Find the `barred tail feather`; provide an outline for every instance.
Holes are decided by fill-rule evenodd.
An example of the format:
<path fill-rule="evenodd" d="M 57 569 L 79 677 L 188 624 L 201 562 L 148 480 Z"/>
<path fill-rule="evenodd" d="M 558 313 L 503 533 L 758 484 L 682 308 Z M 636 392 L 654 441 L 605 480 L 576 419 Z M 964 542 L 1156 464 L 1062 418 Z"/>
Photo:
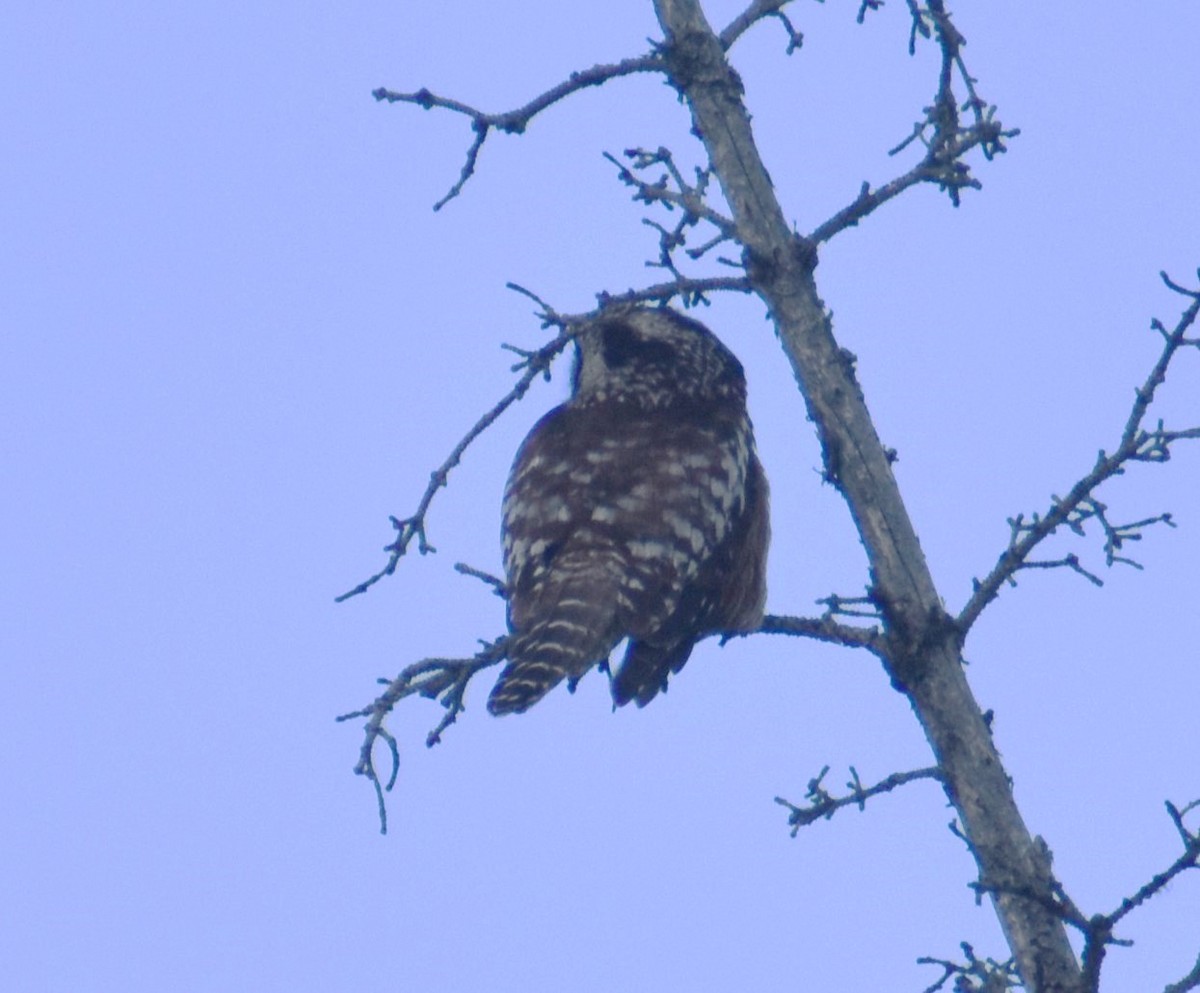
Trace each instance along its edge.
<path fill-rule="evenodd" d="M 565 599 L 558 604 L 552 615 L 526 631 L 514 634 L 509 651 L 509 662 L 489 696 L 488 709 L 494 716 L 524 712 L 566 678 L 580 678 L 593 665 L 605 660 L 618 639 L 612 633 L 612 611 L 598 611 L 596 605 L 579 600 Z"/>

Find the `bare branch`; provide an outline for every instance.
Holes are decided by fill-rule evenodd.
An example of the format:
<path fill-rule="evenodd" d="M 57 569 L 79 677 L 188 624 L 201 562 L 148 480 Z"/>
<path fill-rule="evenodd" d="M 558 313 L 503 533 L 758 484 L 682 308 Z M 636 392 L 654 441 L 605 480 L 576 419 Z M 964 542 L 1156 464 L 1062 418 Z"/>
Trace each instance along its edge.
<path fill-rule="evenodd" d="M 1061 559 L 1055 560 L 1027 560 L 1019 565 L 1017 569 L 1047 569 L 1068 568 L 1082 576 L 1094 585 L 1100 587 L 1104 585 L 1103 580 L 1082 566 L 1077 556 L 1073 553 L 1065 556 Z M 1010 579 L 1010 584 L 1015 585 L 1015 580 Z"/>
<path fill-rule="evenodd" d="M 1021 988 L 1021 984 L 1015 961 L 1011 958 L 1002 964 L 991 958 L 981 959 L 977 958 L 971 945 L 963 941 L 960 946 L 966 958 L 965 963 L 957 963 L 947 960 L 924 956 L 917 959 L 917 964 L 928 964 L 940 966 L 944 971 L 940 979 L 926 988 L 922 993 L 935 993 L 943 988 L 953 977 L 955 993 L 1003 993 L 1007 990 Z"/>
<path fill-rule="evenodd" d="M 1189 869 L 1200 868 L 1200 832 L 1193 833 L 1187 829 L 1183 822 L 1184 813 L 1195 807 L 1195 803 L 1187 805 L 1182 812 L 1168 801 L 1165 806 L 1184 843 L 1184 852 L 1165 870 L 1156 874 L 1133 895 L 1123 900 L 1117 909 L 1103 918 L 1110 927 L 1114 925 L 1129 913 L 1160 892 L 1176 877 Z"/>
<path fill-rule="evenodd" d="M 413 103 L 427 110 L 437 108 L 464 115 L 471 119 L 474 136 L 459 178 L 446 195 L 434 205 L 435 212 L 456 197 L 474 173 L 479 153 L 491 129 L 512 134 L 521 134 L 535 116 L 579 90 L 604 84 L 612 79 L 640 72 L 663 72 L 665 63 L 657 53 L 622 60 L 613 64 L 600 64 L 585 70 L 573 72 L 567 79 L 534 98 L 522 107 L 499 113 L 487 113 L 456 100 L 435 95 L 426 88 L 410 93 L 399 93 L 380 86 L 371 93 L 377 101 Z"/>
<path fill-rule="evenodd" d="M 408 666 L 393 680 L 380 679 L 387 688 L 371 704 L 359 710 L 338 716 L 335 720 L 343 722 L 361 717 L 367 718 L 359 760 L 354 769 L 355 774 L 366 776 L 374 787 L 377 797 L 382 835 L 388 833 L 384 792 L 392 790 L 398 774 L 399 752 L 394 738 L 382 723 L 399 701 L 409 696 L 418 695 L 441 702 L 446 712 L 427 736 L 426 744 L 428 748 L 440 742 L 442 734 L 465 708 L 464 694 L 469 681 L 476 673 L 505 659 L 507 650 L 507 636 L 501 636 L 483 644 L 482 649 L 470 658 L 429 658 Z M 373 758 L 375 743 L 381 739 L 387 744 L 391 758 L 391 771 L 386 784 L 381 782 Z"/>
<path fill-rule="evenodd" d="M 1163 272 L 1162 277 L 1169 288 L 1191 299 L 1173 330 L 1168 332 L 1156 319 L 1151 326 L 1165 338 L 1162 351 L 1137 393 L 1117 447 L 1110 456 L 1101 450 L 1091 471 L 1075 483 L 1064 498 L 1053 497 L 1050 508 L 1042 515 L 1036 514 L 1027 522 L 1022 514 L 1009 520 L 1011 532 L 1009 544 L 985 579 L 975 581 L 973 593 L 956 620 L 964 636 L 1005 583 L 1015 585 L 1014 575 L 1021 569 L 1068 566 L 1099 586 L 1100 579 L 1083 568 L 1074 554 L 1053 562 L 1035 562 L 1028 559 L 1033 550 L 1063 525 L 1082 536 L 1086 520 L 1097 520 L 1105 534 L 1105 557 L 1109 566 L 1119 563 L 1141 567 L 1129 557 L 1117 554 L 1128 542 L 1140 540 L 1143 528 L 1159 523 L 1174 526 L 1171 514 L 1161 514 L 1128 524 L 1114 525 L 1106 517 L 1107 506 L 1094 498 L 1094 491 L 1108 479 L 1123 474 L 1128 465 L 1138 462 L 1163 462 L 1169 460 L 1171 443 L 1200 437 L 1200 428 L 1166 431 L 1161 421 L 1150 431 L 1141 426 L 1170 365 L 1183 347 L 1200 347 L 1200 343 L 1186 336 L 1200 314 L 1200 292 L 1185 289 L 1172 282 Z"/>
<path fill-rule="evenodd" d="M 912 186 L 925 182 L 931 182 L 946 190 L 953 190 L 966 186 L 977 188 L 978 182 L 956 167 L 959 160 L 976 147 L 990 148 L 993 154 L 1004 150 L 1002 141 L 1020 134 L 1019 129 L 1003 129 L 998 121 L 987 121 L 959 132 L 949 143 L 937 147 L 931 143 L 923 160 L 907 172 L 872 191 L 869 182 L 863 183 L 856 199 L 813 230 L 809 237 L 816 244 L 826 242 L 845 229 L 856 226 L 865 217 Z"/>
<path fill-rule="evenodd" d="M 1189 973 L 1176 982 L 1172 983 L 1165 987 L 1163 993 L 1187 993 L 1192 990 L 1200 987 L 1200 956 L 1198 956 L 1195 964 Z"/>
<path fill-rule="evenodd" d="M 496 576 L 470 566 L 465 563 L 459 562 L 454 564 L 454 569 L 461 574 L 473 577 L 478 579 L 490 587 L 495 594 L 503 599 L 507 599 L 507 588 L 505 582 Z"/>
<path fill-rule="evenodd" d="M 653 302 L 664 303 L 679 296 L 684 307 L 689 308 L 701 304 L 708 305 L 707 295 L 712 292 L 725 291 L 744 293 L 752 292 L 749 280 L 744 277 L 722 277 L 692 278 L 679 276 L 674 281 L 657 284 L 638 290 L 629 290 L 620 294 L 604 293 L 597 295 L 601 305 Z"/>
<path fill-rule="evenodd" d="M 1019 129 L 1005 129 L 995 115 L 997 110 L 980 99 L 975 89 L 975 78 L 970 75 L 962 58 L 961 49 L 965 40 L 954 25 L 940 0 L 929 3 L 927 12 L 908 0 L 914 27 L 910 36 L 910 52 L 914 52 L 917 33 L 927 38 L 936 33 L 942 56 L 937 90 L 933 104 L 924 109 L 924 117 L 914 125 L 912 132 L 888 153 L 895 156 L 917 140 L 925 145 L 926 153 L 922 160 L 907 172 L 872 191 L 869 183 L 864 182 L 855 200 L 817 227 L 808 238 L 816 245 L 825 242 L 842 231 L 857 224 L 876 209 L 917 183 L 930 182 L 948 193 L 954 205 L 959 206 L 959 190 L 981 187 L 962 160 L 968 152 L 979 146 L 988 160 L 1006 150 L 1005 140 L 1019 135 Z M 960 105 L 954 91 L 956 79 L 960 82 L 966 94 L 960 109 L 971 111 L 973 124 L 962 126 L 959 115 Z M 861 24 L 867 9 L 878 9 L 879 3 L 863 2 L 857 18 Z"/>
<path fill-rule="evenodd" d="M 864 23 L 867 11 L 877 11 L 884 6 L 885 0 L 861 0 L 860 7 L 856 19 L 858 24 Z"/>
<path fill-rule="evenodd" d="M 841 808 L 855 804 L 861 812 L 865 807 L 866 799 L 891 791 L 907 783 L 921 779 L 943 780 L 940 771 L 934 767 L 892 774 L 873 786 L 864 788 L 854 766 L 850 767 L 851 779 L 845 784 L 851 791 L 849 795 L 838 798 L 829 793 L 822 784 L 822 780 L 829 771 L 829 766 L 825 766 L 817 776 L 808 783 L 806 795 L 807 805 L 800 807 L 781 797 L 776 797 L 775 802 L 789 809 L 788 823 L 791 828 L 791 836 L 795 837 L 801 827 L 809 825 L 820 819 L 829 820 Z"/>
<path fill-rule="evenodd" d="M 1085 990 L 1095 993 L 1099 990 L 1101 968 L 1109 945 L 1129 945 L 1133 942 L 1115 938 L 1113 934 L 1116 925 L 1131 912 L 1162 891 L 1177 877 L 1187 870 L 1200 867 L 1200 835 L 1189 832 L 1183 822 L 1183 815 L 1168 801 L 1165 806 L 1184 842 L 1184 852 L 1165 870 L 1156 874 L 1133 895 L 1123 899 L 1116 910 L 1108 914 L 1098 914 L 1089 919 L 1081 929 L 1086 937 L 1082 956 Z M 1190 803 L 1185 812 L 1196 805 Z"/>
<path fill-rule="evenodd" d="M 336 598 L 336 602 L 341 602 L 364 592 L 380 580 L 394 572 L 400 559 L 405 555 L 413 539 L 418 539 L 418 548 L 422 555 L 435 550 L 426 539 L 426 515 L 437 491 L 446 485 L 450 471 L 457 466 L 468 447 L 480 435 L 512 404 L 523 397 L 537 376 L 548 375 L 551 362 L 566 346 L 573 336 L 565 322 L 558 335 L 544 346 L 531 352 L 522 352 L 523 358 L 512 370 L 524 370 L 511 390 L 475 423 L 455 446 L 440 466 L 431 473 L 430 480 L 413 514 L 406 519 L 390 518 L 392 525 L 397 532 L 395 540 L 383 548 L 390 556 L 383 569 Z"/>
<path fill-rule="evenodd" d="M 755 0 L 734 19 L 718 36 L 723 48 L 727 50 L 755 23 L 768 17 L 774 17 L 783 24 L 789 38 L 786 54 L 791 55 L 803 45 L 803 34 L 795 29 L 781 9 L 792 0 Z"/>
<path fill-rule="evenodd" d="M 879 656 L 886 648 L 881 630 L 875 627 L 865 628 L 842 624 L 834 620 L 830 612 L 819 618 L 772 615 L 765 616 L 759 628 L 746 634 L 775 634 L 810 638 L 815 640 L 852 648 L 863 648 Z"/>
<path fill-rule="evenodd" d="M 816 602 L 826 605 L 828 614 L 864 618 L 881 619 L 881 615 L 877 604 L 871 596 L 857 597 L 846 597 L 835 593 Z"/>
<path fill-rule="evenodd" d="M 693 262 L 721 244 L 734 238 L 735 232 L 733 222 L 706 204 L 707 190 L 712 177 L 710 171 L 696 168 L 694 183 L 689 183 L 675 163 L 670 150 L 661 147 L 654 151 L 642 149 L 627 149 L 624 154 L 632 161 L 629 168 L 607 152 L 604 157 L 618 168 L 618 179 L 635 190 L 633 199 L 650 205 L 659 204 L 668 212 L 680 211 L 673 229 L 643 217 L 643 223 L 659 232 L 659 255 L 657 261 L 647 263 L 648 267 L 664 269 L 671 273 L 677 283 L 687 279 L 675 264 L 674 253 L 687 245 L 688 231 L 707 222 L 716 232 L 700 246 L 685 250 L 687 255 Z M 652 182 L 639 178 L 634 171 L 644 171 L 658 166 L 666 169 Z"/>
<path fill-rule="evenodd" d="M 667 42 L 661 50 L 669 65 L 670 79 L 691 110 L 693 131 L 701 138 L 736 226 L 746 273 L 768 307 L 819 435 L 826 476 L 845 498 L 867 554 L 871 571 L 872 599 L 880 612 L 887 641 L 885 668 L 894 685 L 906 692 L 945 778 L 945 792 L 963 820 L 980 865 L 1003 867 L 1006 874 L 1030 887 L 1049 888 L 1049 880 L 1032 851 L 1032 839 L 1016 805 L 1004 766 L 963 672 L 960 635 L 948 617 L 895 480 L 888 449 L 881 444 L 850 364 L 833 335 L 829 314 L 818 293 L 813 272 L 818 258 L 811 242 L 796 235 L 783 212 L 758 149 L 740 81 L 729 66 L 697 0 L 653 0 Z M 1076 991 L 1079 967 L 1061 922 L 1031 901 L 1003 895 L 993 901 L 1023 976 L 1047 990 Z"/>
<path fill-rule="evenodd" d="M 1099 990 L 1101 969 L 1109 946 L 1131 946 L 1133 941 L 1114 937 L 1115 926 L 1127 915 L 1161 892 L 1178 876 L 1192 868 L 1200 868 L 1200 833 L 1188 830 L 1183 818 L 1200 805 L 1200 801 L 1193 801 L 1181 810 L 1168 801 L 1164 806 L 1183 842 L 1184 850 L 1168 868 L 1156 874 L 1130 897 L 1123 898 L 1118 908 L 1110 913 L 1085 916 L 1065 891 L 1060 882 L 1054 881 L 1053 892 L 1050 896 L 1028 889 L 981 878 L 970 886 L 978 893 L 1006 893 L 1036 901 L 1063 921 L 1078 929 L 1084 936 L 1082 959 L 1082 989 L 1088 993 L 1095 993 Z M 1044 856 L 1048 865 L 1050 858 L 1047 850 Z"/>

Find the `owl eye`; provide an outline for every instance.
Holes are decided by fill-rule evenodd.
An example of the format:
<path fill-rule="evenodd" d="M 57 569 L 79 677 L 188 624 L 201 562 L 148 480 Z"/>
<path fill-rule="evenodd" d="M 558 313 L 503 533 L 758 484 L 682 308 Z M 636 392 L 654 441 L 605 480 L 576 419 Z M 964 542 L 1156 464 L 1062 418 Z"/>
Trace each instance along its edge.
<path fill-rule="evenodd" d="M 639 335 L 624 323 L 612 323 L 604 327 L 602 333 L 603 342 L 602 346 L 605 365 L 611 369 L 621 368 L 636 360 L 643 365 L 671 365 L 675 358 L 675 350 L 667 343 L 652 339 L 647 339 Z"/>

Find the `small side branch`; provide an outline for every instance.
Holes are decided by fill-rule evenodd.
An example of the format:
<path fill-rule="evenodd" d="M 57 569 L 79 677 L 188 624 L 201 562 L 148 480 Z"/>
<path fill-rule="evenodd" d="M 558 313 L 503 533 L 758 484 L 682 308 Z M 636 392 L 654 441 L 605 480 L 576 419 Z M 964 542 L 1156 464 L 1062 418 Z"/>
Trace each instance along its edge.
<path fill-rule="evenodd" d="M 747 294 L 752 292 L 750 281 L 744 277 L 717 277 L 695 278 L 678 275 L 671 281 L 657 284 L 638 290 L 631 289 L 621 294 L 600 294 L 599 299 L 600 306 L 646 303 L 665 303 L 678 296 L 684 307 L 689 308 L 702 304 L 707 305 L 709 293 L 725 291 Z"/>
<path fill-rule="evenodd" d="M 407 666 L 395 679 L 379 681 L 387 687 L 372 703 L 362 709 L 338 716 L 338 723 L 365 717 L 364 740 L 354 772 L 368 778 L 376 793 L 382 835 L 387 833 L 387 815 L 384 794 L 394 786 L 399 770 L 399 753 L 395 739 L 384 726 L 385 719 L 400 700 L 415 695 L 438 700 L 446 710 L 442 718 L 427 736 L 426 744 L 428 748 L 440 742 L 442 734 L 465 708 L 464 696 L 468 683 L 477 672 L 497 664 L 506 658 L 508 637 L 502 636 L 484 644 L 478 653 L 468 658 L 430 658 Z M 386 783 L 381 781 L 373 759 L 375 745 L 380 739 L 387 745 L 391 758 L 391 770 Z"/>
<path fill-rule="evenodd" d="M 506 583 L 498 577 L 459 561 L 454 566 L 455 571 L 479 580 L 489 587 L 500 598 L 507 600 L 508 595 Z"/>
<path fill-rule="evenodd" d="M 1132 941 L 1115 937 L 1115 928 L 1130 913 L 1164 891 L 1166 887 L 1186 871 L 1200 867 L 1200 833 L 1189 829 L 1184 819 L 1200 805 L 1199 799 L 1179 808 L 1168 801 L 1164 806 L 1183 844 L 1183 851 L 1166 869 L 1156 874 L 1132 895 L 1122 899 L 1118 907 L 1110 913 L 1086 916 L 1071 899 L 1059 882 L 1054 882 L 1052 897 L 1048 898 L 1032 892 L 986 880 L 971 884 L 977 893 L 1006 893 L 1037 901 L 1065 922 L 1076 928 L 1084 937 L 1082 956 L 1082 990 L 1086 993 L 1098 993 L 1103 962 L 1110 946 L 1130 946 Z M 1200 976 L 1195 971 L 1167 990 L 1185 991 L 1200 984 Z"/>
<path fill-rule="evenodd" d="M 935 36 L 942 54 L 937 90 L 933 103 L 924 109 L 924 118 L 915 124 L 911 133 L 888 153 L 895 156 L 915 142 L 921 142 L 925 147 L 925 157 L 906 173 L 873 190 L 865 181 L 854 200 L 816 228 L 808 238 L 816 245 L 826 241 L 842 231 L 857 224 L 876 209 L 918 183 L 932 183 L 949 195 L 953 204 L 959 206 L 961 189 L 981 187 L 963 158 L 978 146 L 988 161 L 1006 150 L 1005 141 L 1018 135 L 1019 129 L 1005 129 L 996 116 L 997 107 L 984 103 L 975 89 L 976 80 L 968 71 L 960 52 L 965 40 L 954 25 L 941 0 L 931 0 L 923 10 L 910 0 L 909 7 L 913 22 L 909 43 L 910 53 L 915 51 L 917 35 L 927 38 Z M 878 3 L 862 3 L 858 18 L 861 23 L 868 9 L 878 9 Z M 961 111 L 969 112 L 970 124 L 962 123 Z M 965 95 L 961 102 L 954 89 L 960 85 Z"/>
<path fill-rule="evenodd" d="M 819 641 L 851 648 L 863 648 L 881 658 L 887 648 L 881 630 L 876 627 L 865 628 L 837 622 L 832 615 L 828 613 L 818 618 L 774 615 L 767 615 L 758 629 L 751 633 L 784 635 L 809 638 Z"/>
<path fill-rule="evenodd" d="M 1200 988 L 1200 956 L 1198 956 L 1195 964 L 1189 973 L 1176 982 L 1172 983 L 1165 987 L 1163 993 L 1187 993 L 1192 990 Z"/>
<path fill-rule="evenodd" d="M 718 36 L 722 47 L 727 51 L 748 30 L 758 22 L 767 18 L 777 18 L 784 27 L 788 37 L 787 55 L 791 55 L 803 45 L 803 34 L 795 29 L 791 22 L 781 9 L 792 0 L 753 0 L 748 7 L 735 17 Z"/>
<path fill-rule="evenodd" d="M 679 207 L 692 226 L 706 220 L 728 239 L 736 232 L 732 220 L 709 207 L 705 198 L 712 175 L 710 171 L 697 168 L 695 172 L 696 183 L 688 183 L 675 163 L 671 152 L 663 146 L 654 151 L 638 148 L 626 149 L 623 154 L 632 161 L 632 169 L 624 165 L 610 153 L 604 153 L 604 158 L 617 167 L 619 180 L 635 189 L 634 200 L 650 204 L 657 202 L 664 204 L 668 210 Z M 658 165 L 663 166 L 666 171 L 653 183 L 639 179 L 633 170 L 644 171 Z M 696 259 L 704 253 L 694 250 L 689 255 Z M 670 188 L 669 181 L 674 183 L 675 190 Z"/>
<path fill-rule="evenodd" d="M 964 636 L 1004 584 L 1015 585 L 1016 572 L 1032 568 L 1070 567 L 1098 586 L 1103 581 L 1083 567 L 1075 555 L 1052 561 L 1033 561 L 1029 555 L 1048 537 L 1064 526 L 1081 536 L 1088 521 L 1096 521 L 1105 535 L 1105 559 L 1109 566 L 1119 563 L 1141 568 L 1138 562 L 1121 553 L 1127 544 L 1141 540 L 1143 529 L 1158 523 L 1175 526 L 1169 512 L 1126 524 L 1112 524 L 1107 515 L 1107 506 L 1092 495 L 1102 483 L 1125 472 L 1130 464 L 1166 462 L 1170 457 L 1172 444 L 1182 440 L 1200 438 L 1200 427 L 1181 430 L 1166 430 L 1162 421 L 1149 431 L 1142 426 L 1159 387 L 1164 383 L 1170 363 L 1184 347 L 1200 348 L 1200 340 L 1187 337 L 1200 314 L 1200 292 L 1182 288 L 1163 273 L 1159 274 L 1169 288 L 1191 300 L 1170 332 L 1156 318 L 1151 326 L 1165 341 L 1160 355 L 1136 394 L 1135 400 L 1115 450 L 1111 455 L 1101 450 L 1091 471 L 1074 484 L 1065 497 L 1053 497 L 1050 509 L 1027 520 L 1023 514 L 1009 520 L 1010 543 L 986 578 L 975 581 L 973 593 L 956 620 Z"/>
<path fill-rule="evenodd" d="M 853 805 L 862 811 L 868 798 L 891 791 L 904 784 L 921 779 L 943 780 L 940 771 L 934 767 L 892 774 L 873 786 L 864 787 L 854 766 L 850 767 L 851 778 L 845 785 L 852 791 L 844 797 L 835 797 L 824 788 L 822 780 L 829 771 L 829 766 L 825 766 L 817 776 L 808 783 L 805 806 L 798 806 L 781 797 L 776 797 L 774 801 L 789 810 L 788 823 L 791 828 L 791 836 L 795 837 L 800 829 L 822 818 L 829 820 L 841 808 Z"/>
<path fill-rule="evenodd" d="M 458 195 L 474 173 L 479 153 L 490 132 L 496 130 L 511 134 L 521 134 L 536 115 L 576 92 L 589 87 L 602 85 L 610 80 L 635 73 L 664 71 L 664 62 L 658 54 L 652 54 L 622 60 L 618 63 L 597 65 L 585 70 L 573 72 L 567 79 L 534 98 L 522 107 L 499 113 L 488 113 L 456 100 L 439 96 L 424 88 L 411 93 L 402 93 L 379 87 L 371 93 L 377 101 L 413 103 L 427 110 L 439 108 L 463 115 L 470 119 L 474 136 L 459 177 L 446 195 L 434 205 L 434 211 L 439 210 Z"/>
<path fill-rule="evenodd" d="M 446 486 L 449 474 L 460 462 L 467 448 L 513 403 L 522 398 L 538 375 L 549 376 L 550 364 L 572 339 L 569 321 L 556 315 L 547 319 L 560 325 L 560 333 L 552 340 L 538 349 L 527 352 L 515 349 L 522 357 L 512 371 L 523 371 L 511 390 L 476 422 L 460 440 L 440 466 L 431 473 L 430 480 L 413 514 L 405 519 L 390 517 L 391 523 L 397 534 L 395 540 L 383 548 L 389 555 L 387 564 L 379 571 L 335 599 L 338 603 L 363 593 L 380 580 L 392 574 L 414 539 L 418 540 L 418 549 L 422 555 L 436 550 L 428 542 L 426 532 L 426 515 L 438 490 Z"/>
<path fill-rule="evenodd" d="M 972 945 L 963 941 L 960 945 L 966 960 L 962 963 L 925 956 L 916 959 L 918 964 L 936 965 L 943 969 L 943 975 L 939 980 L 924 989 L 923 993 L 934 993 L 943 989 L 950 980 L 954 980 L 953 990 L 957 993 L 998 993 L 1011 989 L 1019 989 L 1022 985 L 1014 959 L 1001 963 L 991 958 L 980 959 L 975 955 Z"/>
<path fill-rule="evenodd" d="M 667 270 L 678 285 L 687 281 L 676 260 L 676 253 L 682 249 L 690 261 L 699 260 L 722 244 L 736 241 L 736 229 L 731 219 L 711 207 L 707 202 L 707 195 L 712 176 L 711 170 L 696 168 L 691 182 L 685 177 L 668 149 L 661 147 L 655 150 L 636 148 L 625 150 L 624 155 L 631 163 L 626 165 L 607 152 L 604 157 L 617 168 L 619 180 L 634 190 L 633 201 L 662 207 L 665 211 L 676 215 L 675 224 L 668 226 L 650 218 L 643 218 L 643 224 L 655 230 L 659 235 L 658 258 L 645 264 L 649 267 Z M 700 244 L 688 247 L 689 238 L 698 228 L 702 231 Z M 719 256 L 718 261 L 741 269 L 741 263 Z M 652 170 L 655 178 L 647 179 L 638 175 Z"/>
<path fill-rule="evenodd" d="M 1122 900 L 1118 908 L 1103 918 L 1110 929 L 1132 911 L 1160 892 L 1178 876 L 1189 869 L 1200 868 L 1200 831 L 1193 832 L 1184 824 L 1184 818 L 1192 811 L 1200 807 L 1200 801 L 1194 801 L 1181 809 L 1167 800 L 1165 807 L 1183 843 L 1183 853 L 1165 870 L 1156 874 L 1133 895 Z"/>

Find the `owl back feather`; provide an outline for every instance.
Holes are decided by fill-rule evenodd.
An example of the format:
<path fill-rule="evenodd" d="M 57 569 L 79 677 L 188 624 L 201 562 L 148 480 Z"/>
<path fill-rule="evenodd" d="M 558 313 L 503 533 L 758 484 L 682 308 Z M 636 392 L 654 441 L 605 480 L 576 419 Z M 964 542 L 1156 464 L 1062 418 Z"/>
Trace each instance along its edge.
<path fill-rule="evenodd" d="M 705 327 L 666 308 L 628 308 L 603 316 L 579 332 L 572 398 L 537 423 L 519 450 L 505 491 L 502 532 L 509 607 L 509 661 L 487 703 L 494 715 L 524 711 L 564 679 L 574 681 L 605 659 L 621 639 L 630 638 L 624 662 L 611 684 L 615 703 L 646 703 L 665 687 L 668 674 L 681 670 L 697 640 L 716 631 L 749 630 L 761 619 L 767 542 L 767 490 L 746 409 L 745 378 L 739 361 Z"/>

